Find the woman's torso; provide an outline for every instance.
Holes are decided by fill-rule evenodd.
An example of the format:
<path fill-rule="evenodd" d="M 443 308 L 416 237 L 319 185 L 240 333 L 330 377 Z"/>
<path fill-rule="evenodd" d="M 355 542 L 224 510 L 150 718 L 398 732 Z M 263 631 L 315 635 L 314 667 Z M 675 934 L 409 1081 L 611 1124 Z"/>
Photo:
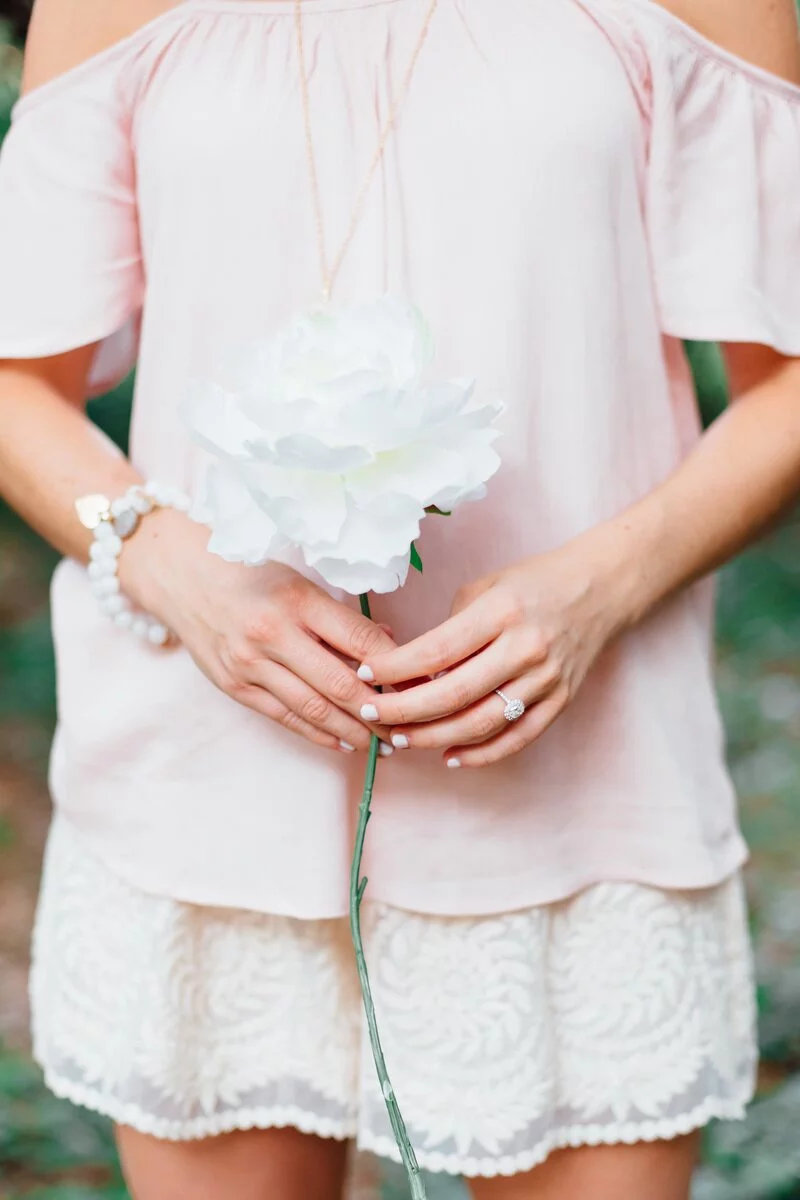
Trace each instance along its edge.
<path fill-rule="evenodd" d="M 401 292 L 422 308 L 437 338 L 436 373 L 475 376 L 480 391 L 504 400 L 502 467 L 485 500 L 424 528 L 420 546 L 427 570 L 375 608 L 402 641 L 442 620 L 459 585 L 517 559 L 552 548 L 619 511 L 662 481 L 699 436 L 691 383 L 679 341 L 661 332 L 647 231 L 648 126 L 635 73 L 593 8 L 567 0 L 507 0 L 500 13 L 486 0 L 440 0 L 409 91 L 339 276 L 334 300 Z M 636 879 L 664 886 L 704 886 L 733 871 L 743 859 L 710 671 L 710 594 L 704 586 L 676 598 L 606 653 L 566 715 L 532 748 L 486 773 L 445 772 L 437 755 L 412 753 L 382 764 L 368 852 L 371 894 L 398 906 L 443 913 L 488 912 L 552 900 L 602 878 Z M 177 406 L 188 378 L 208 373 L 229 345 L 273 330 L 318 299 L 320 284 L 301 109 L 293 5 L 272 0 L 189 0 L 138 37 L 124 68 L 146 289 L 131 455 L 145 475 L 192 488 L 201 464 L 181 422 Z M 361 767 L 304 744 L 218 693 L 182 651 L 164 655 L 139 645 L 96 615 L 82 567 L 66 562 L 55 583 L 55 625 L 59 651 L 60 725 L 51 771 L 56 802 L 122 875 L 143 887 L 188 899 L 311 916 L 336 915 L 344 910 L 351 827 Z M 337 250 L 426 12 L 429 0 L 309 0 L 304 6 L 313 127 L 329 245 Z"/>

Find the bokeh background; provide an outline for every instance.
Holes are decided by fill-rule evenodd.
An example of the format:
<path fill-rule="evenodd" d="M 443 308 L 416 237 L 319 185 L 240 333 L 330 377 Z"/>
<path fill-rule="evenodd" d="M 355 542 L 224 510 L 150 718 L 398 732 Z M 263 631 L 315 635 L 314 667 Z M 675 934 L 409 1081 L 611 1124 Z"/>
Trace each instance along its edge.
<path fill-rule="evenodd" d="M 753 853 L 747 874 L 758 965 L 762 1067 L 759 1099 L 744 1124 L 721 1124 L 709 1130 L 695 1192 L 697 1200 L 800 1200 L 800 513 L 793 514 L 779 530 L 728 568 L 720 579 L 718 680 L 729 740 L 730 759 L 741 799 L 744 828 Z M 0 502 L 0 1200 L 124 1200 L 127 1195 L 120 1177 L 107 1122 L 49 1096 L 29 1058 L 27 988 L 29 941 L 49 811 L 46 784 L 47 755 L 54 721 L 54 668 L 48 626 L 48 580 L 57 557 Z M 0 141 L 4 135 L 17 89 L 28 4 L 19 0 L 0 5 Z M 689 348 L 705 422 L 717 417 L 727 403 L 724 373 L 716 347 L 692 344 Z M 127 437 L 131 382 L 91 406 L 92 417 L 123 446 Z M 453 1181 L 437 1180 L 431 1183 L 431 1200 L 463 1200 L 463 1190 Z M 387 1200 L 402 1200 L 402 1180 L 392 1173 L 383 1186 Z"/>

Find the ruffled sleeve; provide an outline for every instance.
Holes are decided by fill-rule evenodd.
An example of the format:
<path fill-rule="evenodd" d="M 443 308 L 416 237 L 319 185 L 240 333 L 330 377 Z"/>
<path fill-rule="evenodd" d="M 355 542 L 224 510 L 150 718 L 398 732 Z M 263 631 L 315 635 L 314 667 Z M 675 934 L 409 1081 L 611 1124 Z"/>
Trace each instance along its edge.
<path fill-rule="evenodd" d="M 138 231 L 134 165 L 130 135 L 130 114 L 123 95 L 124 56 L 114 50 L 23 97 L 14 110 L 12 126 L 0 154 L 0 260 L 4 284 L 0 290 L 0 358 L 35 358 L 53 355 L 88 344 L 99 343 L 90 385 L 95 392 L 104 390 L 126 375 L 136 359 L 139 314 L 145 289 Z"/>
<path fill-rule="evenodd" d="M 702 340 L 762 343 L 789 355 L 800 355 L 800 89 L 725 52 L 655 4 L 634 0 L 632 4 L 648 55 L 650 111 L 646 212 L 657 296 L 663 330 L 677 337 Z"/>

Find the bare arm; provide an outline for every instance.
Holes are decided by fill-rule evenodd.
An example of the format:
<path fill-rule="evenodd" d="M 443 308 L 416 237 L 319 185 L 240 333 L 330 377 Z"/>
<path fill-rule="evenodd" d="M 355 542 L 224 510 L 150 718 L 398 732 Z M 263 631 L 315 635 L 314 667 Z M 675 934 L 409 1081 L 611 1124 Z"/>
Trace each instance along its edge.
<path fill-rule="evenodd" d="M 457 596 L 450 621 L 406 646 L 368 659 L 366 676 L 383 685 L 434 676 L 434 682 L 374 698 L 372 715 L 392 728 L 401 745 L 442 750 L 448 766 L 487 766 L 523 749 L 543 733 L 571 701 L 603 649 L 618 634 L 641 621 L 665 599 L 729 559 L 767 528 L 800 493 L 800 360 L 787 360 L 761 348 L 737 348 L 738 378 L 746 380 L 746 390 L 704 436 L 694 451 L 662 485 L 616 518 L 603 523 L 552 553 L 536 556 L 483 579 Z M 502 687 L 530 706 L 524 718 L 507 729 L 492 689 Z"/>
<path fill-rule="evenodd" d="M 370 693 L 343 659 L 355 659 L 393 644 L 385 632 L 289 569 L 273 563 L 255 570 L 225 563 L 206 552 L 208 533 L 182 514 L 166 510 L 150 515 L 122 550 L 120 580 L 129 597 L 174 630 L 201 670 L 226 694 L 322 747 L 347 751 L 368 746 L 370 730 L 357 714 Z M 131 463 L 105 440 L 85 415 L 85 398 L 95 347 L 84 346 L 48 359 L 0 362 L 0 494 L 54 546 L 79 562 L 87 559 L 91 537 L 76 518 L 75 499 L 92 492 L 116 498 L 141 478 Z M 26 87 L 36 87 L 118 41 L 171 5 L 160 0 L 37 0 L 25 68 Z"/>
<path fill-rule="evenodd" d="M 620 605 L 625 625 L 638 621 L 668 596 L 723 564 L 771 526 L 800 493 L 800 361 L 784 359 L 762 348 L 736 347 L 734 356 L 740 369 L 746 361 L 751 369 L 749 387 L 705 435 L 695 450 L 663 485 L 617 519 L 588 535 L 599 562 L 602 557 L 616 571 L 617 587 L 624 591 Z"/>
<path fill-rule="evenodd" d="M 59 551 L 85 562 L 92 536 L 77 521 L 73 502 L 80 496 L 93 491 L 116 497 L 140 479 L 130 462 L 91 424 L 84 412 L 86 381 L 95 348 L 89 346 L 51 359 L 0 363 L 0 489 L 6 500 Z"/>
<path fill-rule="evenodd" d="M 451 620 L 403 647 L 368 660 L 362 675 L 382 685 L 446 674 L 406 691 L 375 697 L 373 710 L 406 746 L 442 749 L 447 766 L 486 766 L 521 750 L 540 736 L 568 705 L 602 650 L 618 633 L 642 620 L 667 598 L 725 562 L 769 527 L 800 493 L 800 360 L 787 358 L 761 345 L 725 346 L 734 402 L 672 475 L 637 504 L 551 553 L 536 556 L 476 582 L 456 597 Z M 800 83 L 797 19 L 793 0 L 669 0 L 663 5 L 720 45 L 793 82 Z M 502 686 L 528 704 L 528 712 L 508 729 L 492 689 Z"/>
<path fill-rule="evenodd" d="M 118 495 L 140 478 L 130 463 L 106 442 L 84 414 L 88 379 L 96 347 L 86 346 L 49 359 L 0 362 L 0 489 L 5 498 L 34 528 L 63 553 L 84 561 L 92 538 L 75 519 L 74 500 L 89 491 Z M 163 0 L 120 0 L 111 6 L 99 0 L 35 0 L 24 64 L 23 93 L 37 88 L 134 31 L 138 24 L 157 14 L 156 4 L 166 7 Z"/>
<path fill-rule="evenodd" d="M 765 346 L 729 343 L 724 349 L 734 403 L 702 440 L 699 446 L 664 485 L 597 535 L 599 545 L 628 559 L 632 550 L 640 568 L 629 581 L 630 620 L 638 619 L 670 594 L 726 562 L 770 526 L 800 493 L 800 361 L 788 359 Z M 800 36 L 795 0 L 665 0 L 664 7 L 728 50 L 800 86 Z"/>

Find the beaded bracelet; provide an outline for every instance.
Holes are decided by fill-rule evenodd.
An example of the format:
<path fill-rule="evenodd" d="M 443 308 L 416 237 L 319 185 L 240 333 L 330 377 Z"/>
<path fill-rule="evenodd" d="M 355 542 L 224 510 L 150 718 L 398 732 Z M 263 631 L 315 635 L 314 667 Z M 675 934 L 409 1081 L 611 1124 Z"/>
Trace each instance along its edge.
<path fill-rule="evenodd" d="M 133 485 L 123 496 L 111 501 L 101 495 L 86 496 L 78 500 L 75 506 L 82 524 L 93 532 L 94 540 L 90 548 L 89 574 L 92 592 L 98 601 L 100 611 L 111 619 L 120 628 L 131 630 L 135 635 L 154 645 L 163 646 L 170 640 L 170 630 L 148 614 L 136 612 L 121 593 L 118 575 L 119 558 L 125 541 L 133 535 L 144 517 L 157 508 L 173 508 L 186 513 L 190 507 L 190 498 L 174 487 L 153 482 L 142 485 Z"/>

